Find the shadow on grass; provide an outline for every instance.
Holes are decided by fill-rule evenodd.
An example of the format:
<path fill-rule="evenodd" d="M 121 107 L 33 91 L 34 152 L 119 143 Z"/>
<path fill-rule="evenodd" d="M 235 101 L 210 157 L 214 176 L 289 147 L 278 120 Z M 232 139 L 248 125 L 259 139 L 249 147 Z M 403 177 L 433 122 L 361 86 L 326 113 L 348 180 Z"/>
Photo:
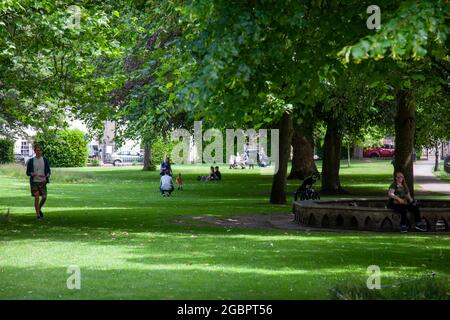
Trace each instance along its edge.
<path fill-rule="evenodd" d="M 101 256 L 87 262 L 74 250 L 67 260 L 58 262 L 59 267 L 23 267 L 1 266 L 0 281 L 1 281 L 0 298 L 12 299 L 82 299 L 86 298 L 107 299 L 130 298 L 167 299 L 288 299 L 323 298 L 327 296 L 328 290 L 344 279 L 366 276 L 366 267 L 374 260 L 383 269 L 383 284 L 395 282 L 407 273 L 409 276 L 426 273 L 431 269 L 440 272 L 446 272 L 446 262 L 432 263 L 434 251 L 420 252 L 419 248 L 397 255 L 403 249 L 401 245 L 388 256 L 381 254 L 379 258 L 370 257 L 364 248 L 350 248 L 345 252 L 330 252 L 328 246 L 324 246 L 322 250 L 317 250 L 314 243 L 297 249 L 286 247 L 280 248 L 280 243 L 274 242 L 274 248 L 262 247 L 265 243 L 255 243 L 246 239 L 239 243 L 232 238 L 220 237 L 216 240 L 224 243 L 214 248 L 207 243 L 195 246 L 188 243 L 186 238 L 178 239 L 174 237 L 158 244 L 157 238 L 139 248 L 133 243 L 128 243 L 125 247 L 126 253 L 116 254 L 113 260 Z M 67 273 L 67 265 L 80 265 L 82 278 L 82 290 L 70 290 L 66 289 Z M 425 260 L 429 268 L 421 266 Z"/>
<path fill-rule="evenodd" d="M 300 267 L 310 270 L 344 269 L 357 266 L 361 268 L 373 263 L 400 268 L 408 264 L 420 269 L 421 264 L 432 264 L 436 270 L 447 271 L 450 252 L 450 238 L 442 236 L 387 234 L 382 235 L 370 234 L 309 233 L 300 231 L 262 230 L 215 227 L 182 226 L 170 223 L 171 217 L 163 214 L 148 216 L 141 210 L 130 209 L 127 216 L 122 215 L 120 210 L 106 210 L 104 216 L 97 211 L 70 211 L 54 216 L 50 216 L 43 221 L 35 221 L 32 217 L 20 216 L 12 217 L 0 233 L 2 241 L 13 243 L 21 240 L 46 241 L 55 241 L 65 243 L 69 246 L 75 243 L 82 243 L 89 246 L 109 246 L 124 247 L 131 255 L 126 261 L 133 264 L 153 264 L 158 257 L 170 264 L 184 263 L 188 262 L 199 264 L 210 263 L 240 267 L 255 265 L 274 270 L 295 270 Z"/>
<path fill-rule="evenodd" d="M 176 265 L 162 264 L 138 268 L 114 268 L 103 270 L 86 266 L 80 266 L 81 276 L 81 290 L 68 290 L 66 284 L 68 276 L 66 267 L 51 267 L 21 268 L 7 267 L 3 268 L 3 274 L 11 277 L 5 277 L 0 274 L 2 285 L 0 292 L 0 299 L 143 299 L 166 300 L 179 299 L 184 300 L 203 299 L 322 299 L 327 296 L 327 289 L 335 284 L 339 280 L 332 276 L 328 277 L 320 276 L 314 273 L 302 273 L 302 276 L 273 273 L 273 274 L 244 273 L 232 268 L 220 268 L 213 270 L 185 263 Z"/>

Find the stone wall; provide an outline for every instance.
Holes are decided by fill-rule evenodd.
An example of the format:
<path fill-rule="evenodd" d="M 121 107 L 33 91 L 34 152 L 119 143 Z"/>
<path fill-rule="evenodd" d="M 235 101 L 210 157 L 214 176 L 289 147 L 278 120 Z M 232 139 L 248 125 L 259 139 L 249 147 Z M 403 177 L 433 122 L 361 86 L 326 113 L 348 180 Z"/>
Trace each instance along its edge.
<path fill-rule="evenodd" d="M 400 228 L 400 215 L 385 207 L 387 199 L 348 199 L 346 200 L 311 200 L 294 202 L 293 207 L 293 211 L 295 215 L 295 221 L 301 225 L 319 228 L 347 229 L 377 231 L 398 231 Z M 444 201 L 429 200 L 421 202 L 421 213 L 423 220 L 426 224 L 429 231 L 449 231 L 450 217 L 450 202 Z M 412 216 L 408 216 L 410 221 L 414 221 Z"/>

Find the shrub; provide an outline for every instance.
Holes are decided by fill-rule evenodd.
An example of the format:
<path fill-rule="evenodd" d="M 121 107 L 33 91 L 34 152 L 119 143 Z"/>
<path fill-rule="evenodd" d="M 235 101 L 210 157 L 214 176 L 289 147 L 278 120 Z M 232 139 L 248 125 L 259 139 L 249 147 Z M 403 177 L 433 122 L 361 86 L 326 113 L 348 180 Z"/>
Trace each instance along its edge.
<path fill-rule="evenodd" d="M 88 154 L 87 140 L 86 139 L 84 133 L 79 130 L 60 130 L 56 131 L 51 131 L 43 133 L 39 133 L 35 138 L 35 142 L 42 146 L 45 155 L 53 167 L 81 167 L 86 165 Z"/>
<path fill-rule="evenodd" d="M 175 143 L 170 140 L 170 137 L 167 138 L 159 137 L 153 141 L 152 146 L 152 163 L 156 165 L 157 163 L 159 166 L 159 163 L 163 162 L 166 157 L 170 157 L 174 146 L 175 146 Z"/>
<path fill-rule="evenodd" d="M 0 139 L 0 163 L 9 163 L 14 162 L 15 159 L 14 154 L 14 141 L 13 141 L 9 139 Z"/>

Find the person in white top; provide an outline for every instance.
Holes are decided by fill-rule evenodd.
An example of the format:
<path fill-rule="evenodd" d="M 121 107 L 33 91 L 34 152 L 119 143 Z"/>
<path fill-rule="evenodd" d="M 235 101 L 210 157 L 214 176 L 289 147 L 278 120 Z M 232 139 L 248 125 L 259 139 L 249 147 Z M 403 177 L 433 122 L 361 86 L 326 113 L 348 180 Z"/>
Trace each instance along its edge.
<path fill-rule="evenodd" d="M 236 164 L 235 161 L 235 157 L 234 155 L 230 155 L 229 161 L 229 165 L 230 167 L 228 168 L 232 169 L 235 168 Z"/>
<path fill-rule="evenodd" d="M 42 146 L 36 145 L 34 147 L 35 157 L 31 158 L 27 163 L 27 170 L 26 172 L 27 176 L 30 176 L 30 182 L 31 196 L 34 197 L 34 203 L 36 214 L 37 219 L 42 219 L 44 215 L 43 214 L 42 209 L 47 199 L 47 188 L 46 186 L 49 181 L 49 177 L 51 172 L 48 160 L 43 156 Z"/>
<path fill-rule="evenodd" d="M 160 177 L 160 190 L 163 197 L 165 197 L 167 192 L 167 196 L 170 196 L 172 192 L 174 189 L 172 177 L 170 174 L 171 172 L 168 170 L 166 170 L 164 175 Z"/>

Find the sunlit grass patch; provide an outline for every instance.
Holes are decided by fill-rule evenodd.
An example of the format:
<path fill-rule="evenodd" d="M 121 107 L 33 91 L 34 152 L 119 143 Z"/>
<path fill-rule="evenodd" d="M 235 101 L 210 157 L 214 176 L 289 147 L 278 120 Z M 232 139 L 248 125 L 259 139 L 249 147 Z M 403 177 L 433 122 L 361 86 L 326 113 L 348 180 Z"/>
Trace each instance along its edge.
<path fill-rule="evenodd" d="M 196 176 L 208 173 L 208 166 L 174 167 L 174 173 L 183 172 L 185 187 L 183 191 L 175 191 L 171 198 L 162 198 L 159 192 L 159 172 L 143 172 L 137 167 L 105 167 L 54 169 L 43 221 L 36 221 L 28 181 L 23 168 L 14 168 L 17 174 L 5 167 L 0 168 L 0 296 L 6 299 L 233 299 L 311 299 L 330 298 L 329 290 L 346 281 L 365 279 L 367 266 L 374 264 L 379 265 L 389 284 L 406 277 L 415 277 L 428 272 L 448 273 L 450 263 L 450 237 L 443 235 L 413 234 L 387 234 L 348 232 L 310 232 L 290 230 L 239 228 L 204 225 L 176 224 L 180 217 L 207 216 L 222 219 L 235 216 L 291 212 L 291 193 L 286 206 L 271 205 L 268 201 L 272 179 L 247 170 L 231 170 L 223 167 L 223 182 L 198 182 Z M 387 161 L 354 163 L 350 169 L 343 169 L 342 184 L 355 196 L 384 196 L 391 179 L 390 165 Z M 82 275 L 81 290 L 68 290 L 66 286 L 68 265 L 79 265 Z M 294 190 L 300 181 L 289 181 L 288 191 Z M 4 220 L 6 209 L 10 212 L 8 218 Z"/>

